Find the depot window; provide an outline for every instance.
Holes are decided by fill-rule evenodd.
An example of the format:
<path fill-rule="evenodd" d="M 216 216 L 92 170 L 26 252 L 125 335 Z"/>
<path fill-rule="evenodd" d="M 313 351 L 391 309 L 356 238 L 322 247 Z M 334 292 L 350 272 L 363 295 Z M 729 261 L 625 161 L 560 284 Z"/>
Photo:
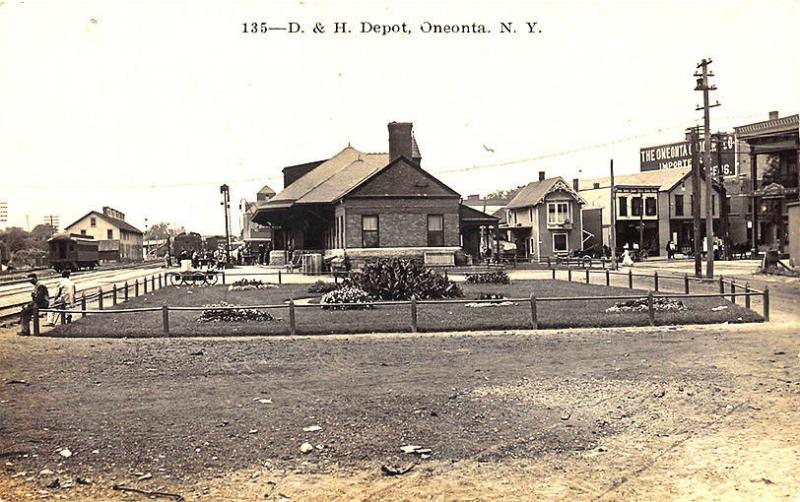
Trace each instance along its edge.
<path fill-rule="evenodd" d="M 553 233 L 553 250 L 556 252 L 564 252 L 568 251 L 568 241 L 566 233 Z"/>
<path fill-rule="evenodd" d="M 628 214 L 628 202 L 627 204 L 628 198 L 626 197 L 620 197 L 618 198 L 619 206 L 619 216 L 627 216 Z"/>
<path fill-rule="evenodd" d="M 444 245 L 443 215 L 427 215 L 427 240 L 428 246 L 436 246 L 440 247 Z"/>
<path fill-rule="evenodd" d="M 362 247 L 371 248 L 379 247 L 379 220 L 378 215 L 362 215 Z"/>
<path fill-rule="evenodd" d="M 632 216 L 637 217 L 642 216 L 642 197 L 638 197 L 631 200 L 631 212 Z"/>

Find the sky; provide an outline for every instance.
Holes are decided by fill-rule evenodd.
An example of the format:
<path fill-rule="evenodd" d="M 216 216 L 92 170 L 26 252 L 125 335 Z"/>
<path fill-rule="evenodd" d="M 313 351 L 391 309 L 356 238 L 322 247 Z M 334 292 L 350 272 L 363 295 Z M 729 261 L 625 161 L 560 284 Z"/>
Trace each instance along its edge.
<path fill-rule="evenodd" d="M 8 202 L 8 225 L 33 226 L 52 214 L 59 215 L 62 227 L 91 210 L 111 206 L 125 213 L 129 222 L 141 228 L 163 220 L 208 235 L 225 231 L 218 185 L 230 184 L 234 228 L 238 227 L 238 202 L 266 184 L 280 192 L 284 166 L 331 157 L 350 143 L 362 151 L 388 151 L 388 121 L 411 121 L 423 156 L 422 165 L 464 196 L 528 184 L 541 171 L 566 178 L 604 176 L 613 157 L 617 174 L 639 171 L 639 148 L 682 140 L 685 128 L 699 123 L 702 95 L 694 91 L 696 64 L 703 58 L 712 58 L 713 101 L 722 103 L 710 113 L 712 131 L 767 119 L 769 110 L 788 115 L 800 112 L 800 70 L 795 52 L 800 45 L 800 2 L 796 0 L 725 1 L 405 2 L 396 1 L 192 2 L 119 1 L 89 2 L 0 0 L 0 202 Z M 423 34 L 419 27 L 425 21 L 442 24 L 484 23 L 491 34 Z M 360 34 L 361 21 L 379 24 L 407 23 L 412 34 Z M 242 33 L 246 21 L 278 27 L 297 22 L 304 32 Z M 352 34 L 331 34 L 336 21 L 347 22 Z M 512 22 L 518 33 L 500 35 L 499 22 Z M 528 36 L 525 21 L 536 21 L 537 32 Z M 316 22 L 326 28 L 325 33 L 312 33 Z"/>

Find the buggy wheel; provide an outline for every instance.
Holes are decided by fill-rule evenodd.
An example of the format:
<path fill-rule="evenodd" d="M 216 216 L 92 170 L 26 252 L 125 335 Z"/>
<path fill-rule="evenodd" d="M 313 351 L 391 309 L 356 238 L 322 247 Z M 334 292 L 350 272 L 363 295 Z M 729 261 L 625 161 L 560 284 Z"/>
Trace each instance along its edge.
<path fill-rule="evenodd" d="M 213 272 L 209 273 L 208 272 L 205 276 L 204 283 L 207 285 L 211 286 L 216 285 L 219 279 L 218 274 Z"/>
<path fill-rule="evenodd" d="M 592 257 L 587 255 L 582 256 L 582 264 L 584 268 L 591 268 L 592 262 Z"/>
<path fill-rule="evenodd" d="M 174 286 L 178 286 L 182 282 L 181 277 L 179 273 L 172 273 L 170 274 L 169 275 L 169 280 L 170 284 Z"/>

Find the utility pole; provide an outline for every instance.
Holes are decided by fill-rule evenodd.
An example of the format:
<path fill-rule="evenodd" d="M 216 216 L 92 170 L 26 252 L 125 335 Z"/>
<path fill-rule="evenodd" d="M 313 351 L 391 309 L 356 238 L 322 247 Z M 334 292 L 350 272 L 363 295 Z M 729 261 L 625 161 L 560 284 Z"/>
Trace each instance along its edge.
<path fill-rule="evenodd" d="M 639 249 L 640 259 L 643 259 L 644 247 L 644 232 L 645 228 L 644 219 L 644 213 L 645 209 L 644 207 L 645 203 L 644 194 L 640 192 L 639 196 L 640 206 L 640 216 L 639 229 Z"/>
<path fill-rule="evenodd" d="M 701 237 L 700 192 L 701 192 L 700 173 L 698 127 L 693 127 L 689 129 L 691 147 L 692 163 L 692 187 L 691 204 L 693 223 L 693 249 L 695 269 L 695 277 L 702 278 Z"/>
<path fill-rule="evenodd" d="M 612 258 L 612 269 L 617 270 L 616 240 L 616 192 L 614 174 L 614 163 L 613 159 L 610 159 L 610 213 L 610 231 L 609 240 Z"/>
<path fill-rule="evenodd" d="M 223 198 L 221 205 L 223 205 L 224 211 L 226 245 L 225 249 L 226 269 L 230 264 L 230 236 L 229 213 L 230 204 L 229 191 L 229 187 L 226 183 L 220 186 L 220 192 Z"/>
<path fill-rule="evenodd" d="M 713 202 L 712 198 L 713 188 L 713 176 L 711 170 L 710 108 L 720 106 L 718 102 L 714 105 L 709 105 L 709 91 L 716 90 L 715 86 L 709 84 L 709 78 L 714 75 L 708 71 L 708 66 L 712 63 L 712 59 L 704 59 L 695 67 L 702 71 L 693 75 L 698 78 L 695 91 L 703 91 L 703 106 L 695 108 L 698 111 L 702 110 L 704 114 L 704 145 L 703 160 L 705 175 L 705 191 L 706 243 L 707 253 L 706 278 L 714 278 L 714 263 L 713 246 L 714 242 L 713 221 Z"/>

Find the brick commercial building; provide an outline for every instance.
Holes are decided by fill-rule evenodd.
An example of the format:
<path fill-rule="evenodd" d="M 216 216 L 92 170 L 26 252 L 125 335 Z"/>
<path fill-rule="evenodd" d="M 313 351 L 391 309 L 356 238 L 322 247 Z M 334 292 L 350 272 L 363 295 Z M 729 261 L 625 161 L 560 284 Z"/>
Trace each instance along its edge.
<path fill-rule="evenodd" d="M 420 167 L 421 156 L 412 132 L 412 124 L 391 122 L 389 126 L 389 153 L 366 153 L 349 146 L 329 159 L 284 168 L 284 189 L 268 201 L 257 203 L 252 221 L 273 227 L 274 250 L 301 250 L 329 255 L 346 255 L 357 261 L 386 256 L 404 256 L 424 259 L 427 264 L 442 265 L 453 264 L 462 244 L 460 213 L 460 195 Z M 496 223 L 496 219 L 486 215 L 487 223 Z"/>
<path fill-rule="evenodd" d="M 64 231 L 69 234 L 78 234 L 91 236 L 99 242 L 100 261 L 119 261 L 128 262 L 143 261 L 144 257 L 143 248 L 143 232 L 125 221 L 125 215 L 119 211 L 109 207 L 103 207 L 102 212 L 91 211 L 73 223 L 65 227 Z"/>
<path fill-rule="evenodd" d="M 745 242 L 754 250 L 778 249 L 785 252 L 790 238 L 789 204 L 798 201 L 798 165 L 800 157 L 799 121 L 797 114 L 781 118 L 777 112 L 770 112 L 768 120 L 733 128 L 736 132 L 739 156 L 739 175 L 737 190 L 740 197 L 740 210 L 731 215 L 731 233 L 736 241 Z"/>

